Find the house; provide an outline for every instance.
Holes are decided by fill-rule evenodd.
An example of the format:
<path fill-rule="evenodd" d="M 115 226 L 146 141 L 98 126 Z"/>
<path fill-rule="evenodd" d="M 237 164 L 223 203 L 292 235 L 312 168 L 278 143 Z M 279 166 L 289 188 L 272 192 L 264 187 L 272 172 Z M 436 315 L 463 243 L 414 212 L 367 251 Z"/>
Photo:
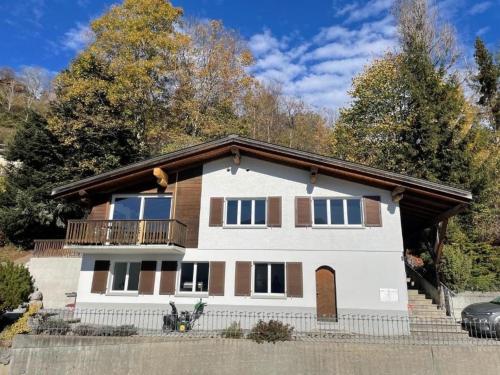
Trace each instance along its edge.
<path fill-rule="evenodd" d="M 413 235 L 424 228 L 433 228 L 435 235 L 435 258 L 439 257 L 447 219 L 464 208 L 471 200 L 470 192 L 440 184 L 238 136 L 229 136 L 140 162 L 53 189 L 52 196 L 80 201 L 88 207 L 88 216 L 82 220 L 69 220 L 64 248 L 82 254 L 76 304 L 80 308 L 165 308 L 171 299 L 181 306 L 191 306 L 202 297 L 210 310 L 316 313 L 322 316 L 350 314 L 408 315 L 407 277 L 405 272 L 404 251 Z"/>

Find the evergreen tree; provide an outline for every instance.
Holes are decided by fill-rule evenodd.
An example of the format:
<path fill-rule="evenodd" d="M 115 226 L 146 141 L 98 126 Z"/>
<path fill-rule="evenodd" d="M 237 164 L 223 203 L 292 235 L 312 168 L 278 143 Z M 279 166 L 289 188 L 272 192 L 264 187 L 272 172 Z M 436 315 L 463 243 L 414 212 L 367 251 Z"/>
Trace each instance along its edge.
<path fill-rule="evenodd" d="M 63 161 L 63 150 L 55 138 L 48 129 L 46 121 L 40 116 L 35 113 L 31 113 L 26 122 L 20 123 L 13 139 L 8 145 L 6 159 L 10 162 L 6 169 L 4 188 L 0 193 L 0 230 L 4 232 L 8 240 L 18 246 L 29 248 L 35 238 L 52 238 L 58 235 L 62 235 L 64 219 L 78 212 L 75 207 L 65 205 L 50 198 L 51 189 L 67 179 L 62 169 Z"/>
<path fill-rule="evenodd" d="M 8 262 L 0 263 L 0 314 L 3 314 L 5 311 L 17 308 L 21 303 L 26 302 L 29 296 L 34 291 L 33 280 L 28 269 L 23 265 L 17 265 L 9 261 Z"/>
<path fill-rule="evenodd" d="M 455 59 L 452 34 L 449 27 L 438 28 L 435 16 L 430 9 L 426 0 L 401 0 L 398 14 L 400 42 L 400 53 L 390 54 L 368 66 L 362 74 L 355 78 L 352 91 L 353 101 L 350 107 L 342 109 L 333 133 L 332 152 L 337 156 L 378 167 L 431 180 L 458 185 L 471 190 L 474 200 L 469 210 L 452 220 L 444 250 L 442 277 L 450 286 L 485 290 L 497 288 L 500 269 L 499 259 L 498 198 L 500 159 L 493 133 L 484 127 L 473 104 L 469 103 L 457 78 L 449 69 Z M 431 260 L 428 265 L 434 267 Z"/>
<path fill-rule="evenodd" d="M 474 79 L 478 85 L 479 97 L 478 104 L 489 109 L 491 113 L 493 126 L 496 131 L 500 131 L 500 91 L 498 87 L 500 76 L 500 67 L 495 64 L 492 54 L 488 50 L 481 39 L 482 38 L 477 37 L 475 43 L 475 51 L 474 56 L 478 68 L 478 72 Z"/>

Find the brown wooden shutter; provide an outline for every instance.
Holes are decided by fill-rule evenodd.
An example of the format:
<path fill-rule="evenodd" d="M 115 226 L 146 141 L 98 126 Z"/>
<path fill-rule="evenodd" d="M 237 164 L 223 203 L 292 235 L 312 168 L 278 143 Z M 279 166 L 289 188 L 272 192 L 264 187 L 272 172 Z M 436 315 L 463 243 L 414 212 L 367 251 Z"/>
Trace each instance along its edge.
<path fill-rule="evenodd" d="M 281 197 L 268 197 L 267 204 L 268 202 L 267 215 L 267 226 L 270 227 L 281 227 Z"/>
<path fill-rule="evenodd" d="M 96 260 L 94 267 L 93 278 L 91 288 L 91 293 L 101 293 L 101 294 L 106 292 L 107 282 L 108 275 L 110 266 L 110 260 Z"/>
<path fill-rule="evenodd" d="M 163 261 L 161 265 L 161 271 L 160 288 L 159 293 L 163 295 L 171 295 L 175 294 L 176 275 L 177 269 L 177 261 Z"/>
<path fill-rule="evenodd" d="M 296 227 L 308 227 L 312 225 L 311 203 L 311 199 L 308 197 L 296 197 L 295 202 L 295 211 L 296 209 L 295 217 L 295 221 Z"/>
<path fill-rule="evenodd" d="M 364 216 L 364 225 L 370 227 L 382 226 L 381 212 L 380 201 L 380 196 L 363 196 Z"/>
<path fill-rule="evenodd" d="M 292 297 L 298 297 L 303 298 L 303 284 L 302 263 L 300 262 L 286 262 L 286 274 L 287 296 Z"/>
<path fill-rule="evenodd" d="M 224 198 L 216 197 L 212 197 L 210 200 L 210 207 L 209 226 L 222 226 L 223 224 L 223 214 L 224 202 Z"/>
<path fill-rule="evenodd" d="M 209 288 L 209 295 L 216 296 L 224 296 L 225 272 L 225 262 L 210 262 L 210 268 L 209 273 L 210 271 Z"/>
<path fill-rule="evenodd" d="M 141 267 L 139 281 L 139 294 L 154 294 L 154 286 L 156 271 L 156 261 L 141 261 Z"/>
<path fill-rule="evenodd" d="M 251 292 L 251 262 L 243 262 L 237 261 L 235 268 L 235 296 L 250 296 Z"/>

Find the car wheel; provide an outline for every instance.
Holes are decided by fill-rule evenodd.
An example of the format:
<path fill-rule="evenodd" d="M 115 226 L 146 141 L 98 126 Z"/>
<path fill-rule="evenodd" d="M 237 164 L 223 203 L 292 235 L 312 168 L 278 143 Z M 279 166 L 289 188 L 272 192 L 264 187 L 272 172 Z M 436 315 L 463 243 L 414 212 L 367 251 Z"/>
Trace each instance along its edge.
<path fill-rule="evenodd" d="M 496 340 L 500 341 L 500 319 L 495 322 L 495 332 Z"/>

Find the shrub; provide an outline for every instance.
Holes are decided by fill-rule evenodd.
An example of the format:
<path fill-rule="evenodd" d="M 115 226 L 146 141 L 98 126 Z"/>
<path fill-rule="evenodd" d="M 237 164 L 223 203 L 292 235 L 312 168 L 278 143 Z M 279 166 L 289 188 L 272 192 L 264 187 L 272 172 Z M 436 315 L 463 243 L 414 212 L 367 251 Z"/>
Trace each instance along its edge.
<path fill-rule="evenodd" d="M 221 337 L 226 338 L 230 338 L 239 339 L 243 337 L 244 335 L 243 330 L 242 330 L 239 322 L 233 322 L 226 328 L 221 332 Z"/>
<path fill-rule="evenodd" d="M 248 338 L 260 343 L 265 341 L 274 343 L 278 341 L 289 341 L 292 339 L 292 335 L 294 328 L 287 324 L 282 323 L 281 321 L 273 320 L 266 322 L 260 320 L 252 329 L 249 335 L 248 334 Z"/>
<path fill-rule="evenodd" d="M 28 323 L 30 317 L 37 313 L 40 307 L 36 305 L 31 305 L 28 309 L 18 320 L 3 331 L 0 335 L 0 340 L 12 340 L 14 336 L 18 334 L 22 334 L 29 333 L 31 330 Z"/>
<path fill-rule="evenodd" d="M 80 324 L 73 328 L 74 335 L 81 336 L 132 336 L 137 334 L 137 329 L 132 325 L 123 325 L 115 327 L 116 326 L 102 325 Z"/>
<path fill-rule="evenodd" d="M 0 314 L 7 310 L 10 310 L 18 307 L 21 303 L 25 302 L 33 291 L 33 280 L 27 268 L 22 265 L 15 265 L 12 261 L 8 261 L 0 264 Z"/>
<path fill-rule="evenodd" d="M 33 329 L 33 333 L 37 334 L 54 335 L 66 335 L 70 331 L 70 327 L 69 323 L 62 319 L 40 319 Z"/>

